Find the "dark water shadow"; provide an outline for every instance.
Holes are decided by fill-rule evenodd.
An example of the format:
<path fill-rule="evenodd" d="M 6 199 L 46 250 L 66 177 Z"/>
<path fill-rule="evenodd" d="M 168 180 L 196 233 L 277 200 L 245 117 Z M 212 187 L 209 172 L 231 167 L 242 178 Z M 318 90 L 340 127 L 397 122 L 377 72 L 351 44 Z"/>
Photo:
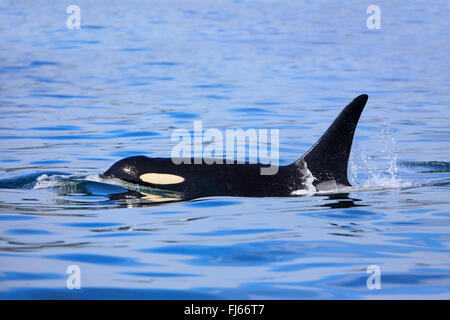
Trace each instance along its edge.
<path fill-rule="evenodd" d="M 326 207 L 332 209 L 346 209 L 356 207 L 361 207 L 370 206 L 366 204 L 363 204 L 357 203 L 362 201 L 362 199 L 353 198 L 349 196 L 349 193 L 338 193 L 336 194 L 330 194 L 326 196 L 328 196 L 327 203 L 323 204 L 320 204 L 319 207 Z"/>

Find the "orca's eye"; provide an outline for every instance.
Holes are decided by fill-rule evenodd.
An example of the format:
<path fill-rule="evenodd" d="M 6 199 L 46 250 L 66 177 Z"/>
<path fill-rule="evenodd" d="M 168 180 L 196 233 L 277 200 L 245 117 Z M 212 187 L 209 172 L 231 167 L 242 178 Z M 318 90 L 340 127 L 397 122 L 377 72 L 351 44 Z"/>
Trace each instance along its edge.
<path fill-rule="evenodd" d="M 140 175 L 140 179 L 145 182 L 153 184 L 165 185 L 172 184 L 177 184 L 182 182 L 185 180 L 183 177 L 176 175 L 171 174 L 151 173 L 147 173 Z"/>

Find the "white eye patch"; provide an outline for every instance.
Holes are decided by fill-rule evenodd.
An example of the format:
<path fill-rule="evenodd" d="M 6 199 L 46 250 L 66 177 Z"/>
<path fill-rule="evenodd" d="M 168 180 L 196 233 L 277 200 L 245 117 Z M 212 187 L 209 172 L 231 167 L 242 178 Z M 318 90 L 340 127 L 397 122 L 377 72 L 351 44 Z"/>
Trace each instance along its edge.
<path fill-rule="evenodd" d="M 176 175 L 171 174 L 151 173 L 147 173 L 140 176 L 140 179 L 145 182 L 153 184 L 165 185 L 172 184 L 177 184 L 182 182 L 185 180 L 183 177 Z"/>

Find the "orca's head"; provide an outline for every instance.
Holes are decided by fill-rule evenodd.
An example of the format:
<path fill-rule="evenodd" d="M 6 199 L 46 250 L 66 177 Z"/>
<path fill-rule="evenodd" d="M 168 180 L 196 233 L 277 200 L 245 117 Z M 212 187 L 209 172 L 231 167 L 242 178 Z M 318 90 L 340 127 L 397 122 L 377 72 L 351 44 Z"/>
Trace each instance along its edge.
<path fill-rule="evenodd" d="M 161 166 L 155 163 L 155 159 L 148 158 L 144 156 L 134 156 L 120 160 L 114 164 L 102 175 L 103 177 L 116 178 L 130 183 L 153 188 L 153 192 L 149 193 L 140 190 L 141 196 L 144 200 L 151 200 L 151 202 L 158 202 L 177 201 L 185 199 L 184 193 L 179 191 L 177 188 L 178 185 L 182 185 L 185 179 L 181 176 L 173 174 L 164 173 L 165 170 L 161 170 Z"/>
<path fill-rule="evenodd" d="M 142 185 L 144 183 L 140 177 L 146 173 L 145 169 L 150 158 L 143 156 L 133 156 L 118 161 L 114 164 L 105 172 L 103 174 L 104 177 L 115 178 L 123 180 L 128 182 Z"/>
<path fill-rule="evenodd" d="M 112 165 L 103 175 L 103 177 L 117 178 L 130 183 L 159 188 L 174 190 L 179 190 L 186 178 L 173 171 L 173 162 L 169 162 L 172 166 L 168 166 L 166 159 L 156 158 L 150 158 L 143 156 L 133 156 L 121 160 Z"/>

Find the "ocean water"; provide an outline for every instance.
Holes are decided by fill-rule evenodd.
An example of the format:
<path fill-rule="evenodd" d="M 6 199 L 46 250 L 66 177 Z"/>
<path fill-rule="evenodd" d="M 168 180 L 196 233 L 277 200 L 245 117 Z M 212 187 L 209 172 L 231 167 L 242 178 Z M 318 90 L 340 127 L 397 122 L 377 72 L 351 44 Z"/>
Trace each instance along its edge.
<path fill-rule="evenodd" d="M 376 2 L 380 9 L 381 29 L 367 29 L 367 1 L 173 1 L 76 1 L 81 11 L 81 29 L 67 29 L 67 1 L 1 1 L 0 6 L 0 264 L 0 299 L 100 299 L 104 298 L 169 299 L 450 299 L 450 130 L 450 7 L 448 1 Z M 211 197 L 179 202 L 153 202 L 132 187 L 99 178 L 118 159 L 134 155 L 169 157 L 174 144 L 170 136 L 175 129 L 193 130 L 193 120 L 202 121 L 204 129 L 266 128 L 280 130 L 280 164 L 287 164 L 297 159 L 314 144 L 345 105 L 362 92 L 370 96 L 358 126 L 349 165 L 350 189 L 280 198 Z M 380 289 L 369 286 L 371 274 L 369 265 L 379 269 Z M 79 269 L 80 289 L 69 289 L 73 277 L 71 266 Z"/>

